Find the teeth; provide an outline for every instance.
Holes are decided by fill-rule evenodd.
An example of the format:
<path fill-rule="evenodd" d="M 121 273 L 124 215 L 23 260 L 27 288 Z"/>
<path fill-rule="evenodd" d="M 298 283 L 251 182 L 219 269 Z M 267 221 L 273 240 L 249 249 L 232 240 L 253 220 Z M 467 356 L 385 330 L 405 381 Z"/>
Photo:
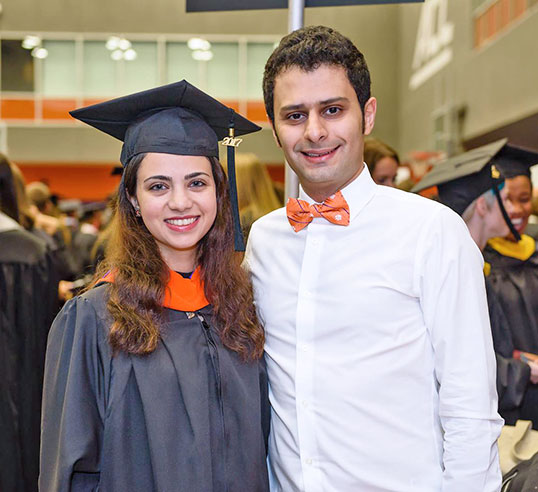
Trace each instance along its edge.
<path fill-rule="evenodd" d="M 333 150 L 323 153 L 313 153 L 305 152 L 306 155 L 310 157 L 318 157 L 330 154 L 332 151 Z"/>
<path fill-rule="evenodd" d="M 518 219 L 512 219 L 512 223 L 515 225 L 519 225 L 524 221 L 520 218 Z"/>
<path fill-rule="evenodd" d="M 186 219 L 170 219 L 165 221 L 169 223 L 172 225 L 181 226 L 185 226 L 193 223 L 196 219 L 197 218 L 190 218 Z"/>

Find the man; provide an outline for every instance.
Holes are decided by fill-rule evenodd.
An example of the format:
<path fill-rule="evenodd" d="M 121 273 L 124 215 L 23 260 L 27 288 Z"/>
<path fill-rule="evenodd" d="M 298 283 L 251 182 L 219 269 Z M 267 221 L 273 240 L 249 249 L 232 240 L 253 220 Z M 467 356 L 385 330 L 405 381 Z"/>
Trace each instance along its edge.
<path fill-rule="evenodd" d="M 420 191 L 433 185 L 437 186 L 440 201 L 462 216 L 477 246 L 483 251 L 488 241 L 495 237 L 518 236 L 523 229 L 520 222 L 512 223 L 512 217 L 518 218 L 519 205 L 510 194 L 510 181 L 516 173 L 526 170 L 538 161 L 538 154 L 508 144 L 506 138 L 472 150 L 437 165 L 411 191 Z M 514 337 L 508 320 L 518 316 L 521 309 L 511 310 L 504 306 L 489 275 L 490 265 L 486 264 L 485 272 L 489 311 L 494 345 L 497 359 L 497 387 L 499 398 L 499 410 L 506 422 L 513 425 L 519 417 L 536 421 L 536 405 L 531 404 L 538 399 L 538 363 L 534 361 L 538 356 L 527 351 L 523 357 L 514 358 Z M 532 333 L 532 322 L 518 323 L 518 329 L 527 345 L 516 348 L 531 350 L 530 342 L 534 337 Z"/>
<path fill-rule="evenodd" d="M 430 492 L 479 492 L 499 490 L 500 480 L 496 444 L 502 422 L 496 411 L 495 367 L 482 272 L 482 258 L 460 217 L 438 203 L 388 187 L 374 184 L 363 161 L 363 141 L 373 128 L 377 102 L 370 94 L 370 76 L 363 56 L 347 38 L 326 27 L 307 27 L 285 37 L 267 62 L 264 78 L 265 105 L 277 142 L 301 181 L 300 201 L 291 200 L 286 208 L 268 214 L 253 225 L 245 261 L 251 272 L 259 311 L 266 330 L 266 351 L 272 408 L 272 431 L 268 448 L 272 491 L 295 492 L 359 491 Z"/>

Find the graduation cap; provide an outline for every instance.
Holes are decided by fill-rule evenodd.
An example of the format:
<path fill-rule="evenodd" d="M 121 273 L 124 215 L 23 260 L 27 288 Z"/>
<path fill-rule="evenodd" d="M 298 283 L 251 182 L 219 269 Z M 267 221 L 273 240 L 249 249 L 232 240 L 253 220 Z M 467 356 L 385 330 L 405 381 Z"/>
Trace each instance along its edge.
<path fill-rule="evenodd" d="M 120 160 L 124 167 L 136 155 L 150 152 L 213 157 L 218 158 L 218 141 L 222 140 L 228 148 L 228 177 L 234 224 L 234 238 L 236 251 L 244 251 L 244 243 L 240 228 L 235 175 L 235 154 L 234 149 L 241 141 L 238 136 L 258 131 L 260 127 L 182 79 L 182 81 L 118 98 L 69 112 L 72 116 L 124 142 L 121 153 Z"/>
<path fill-rule="evenodd" d="M 495 164 L 506 180 L 522 175 L 531 178 L 531 173 L 530 168 L 538 163 L 538 153 L 533 151 L 512 145 L 507 144 L 496 157 L 496 162 Z"/>
<path fill-rule="evenodd" d="M 411 191 L 416 192 L 437 185 L 440 201 L 461 215 L 473 201 L 487 191 L 491 189 L 496 196 L 503 216 L 511 232 L 518 242 L 521 237 L 511 222 L 501 200 L 499 192 L 504 179 L 508 177 L 502 170 L 510 166 L 515 167 L 532 162 L 538 163 L 538 154 L 507 144 L 507 139 L 505 138 L 446 160 L 436 165 Z"/>

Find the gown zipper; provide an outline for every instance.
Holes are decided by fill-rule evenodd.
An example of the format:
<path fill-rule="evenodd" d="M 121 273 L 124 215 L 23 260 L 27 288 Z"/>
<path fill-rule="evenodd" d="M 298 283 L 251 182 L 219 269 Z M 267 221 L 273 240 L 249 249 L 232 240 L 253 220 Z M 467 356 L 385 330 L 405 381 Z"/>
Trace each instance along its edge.
<path fill-rule="evenodd" d="M 220 414 L 223 448 L 224 469 L 227 469 L 226 462 L 227 464 L 226 453 L 226 429 L 224 417 L 224 410 L 222 388 L 218 350 L 217 345 L 214 339 L 209 326 L 205 319 L 200 313 L 196 313 L 196 315 L 201 322 L 206 339 L 209 346 L 211 360 L 215 375 L 216 380 Z M 226 491 L 228 491 L 228 487 L 226 482 Z"/>

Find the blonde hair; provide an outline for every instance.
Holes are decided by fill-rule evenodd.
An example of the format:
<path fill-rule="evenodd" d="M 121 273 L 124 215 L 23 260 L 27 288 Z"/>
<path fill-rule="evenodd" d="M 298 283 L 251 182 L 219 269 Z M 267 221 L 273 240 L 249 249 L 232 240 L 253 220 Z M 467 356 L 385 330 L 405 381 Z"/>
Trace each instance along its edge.
<path fill-rule="evenodd" d="M 257 156 L 252 153 L 236 154 L 236 174 L 238 194 L 239 209 L 242 216 L 246 213 L 251 216 L 253 221 L 266 214 L 282 206 L 274 189 L 273 183 L 265 166 L 261 164 Z"/>

